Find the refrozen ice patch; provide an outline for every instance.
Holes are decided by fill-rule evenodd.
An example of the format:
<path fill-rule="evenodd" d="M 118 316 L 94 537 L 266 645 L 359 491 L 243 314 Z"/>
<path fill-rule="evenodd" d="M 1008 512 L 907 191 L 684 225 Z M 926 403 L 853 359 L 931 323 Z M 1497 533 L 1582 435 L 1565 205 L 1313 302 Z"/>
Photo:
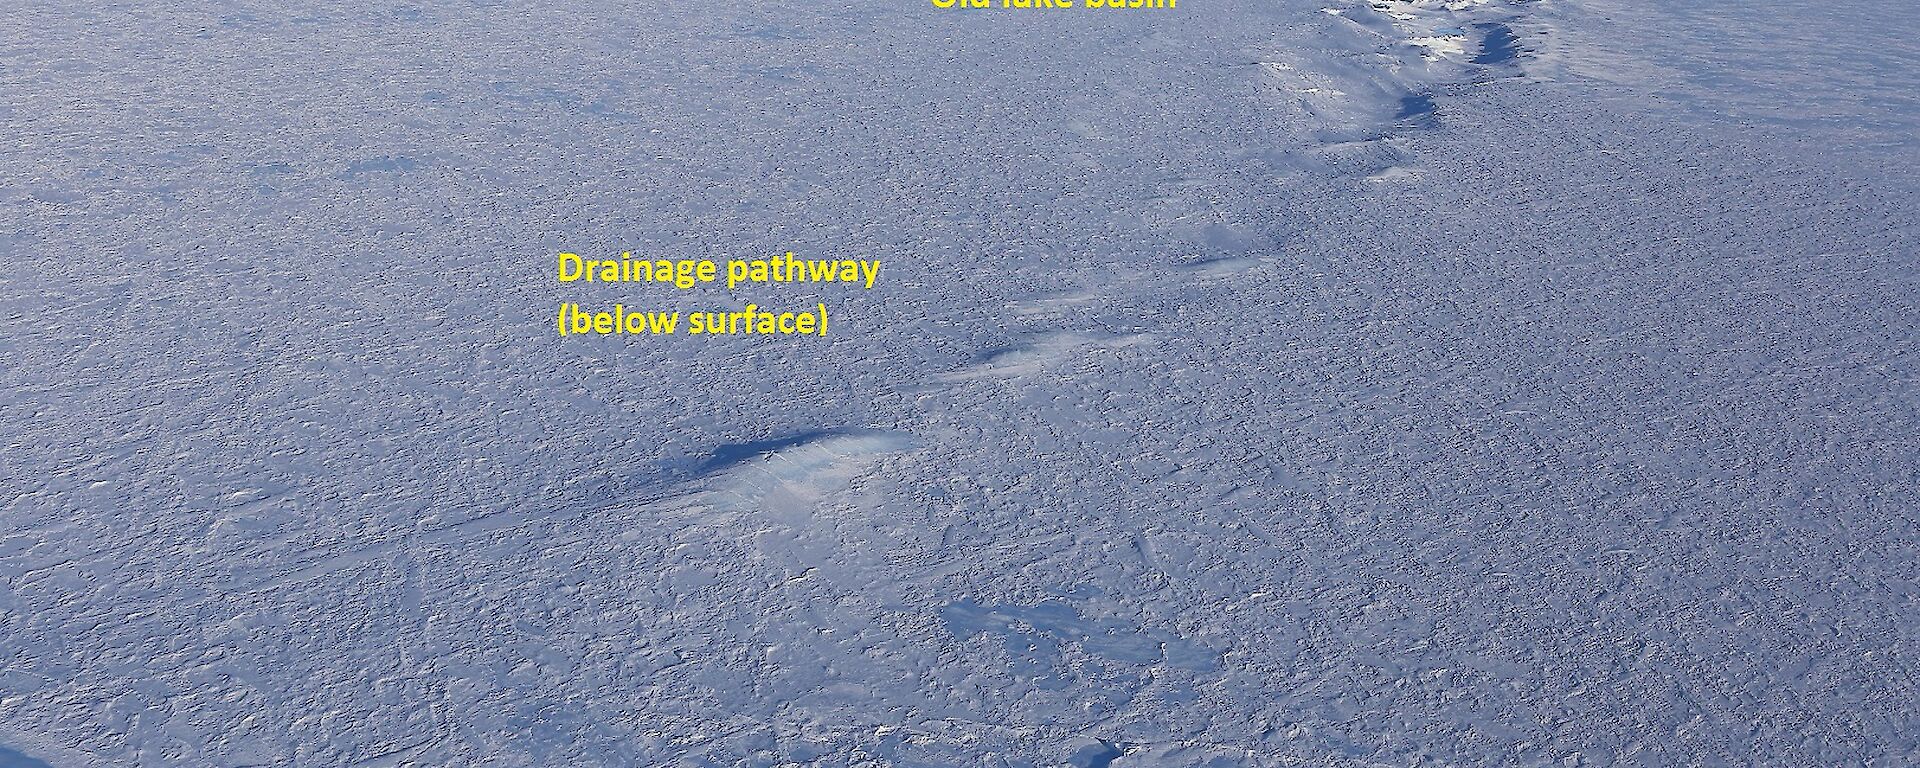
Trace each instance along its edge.
<path fill-rule="evenodd" d="M 49 764 L 33 758 L 0 744 L 0 768 L 52 768 Z"/>

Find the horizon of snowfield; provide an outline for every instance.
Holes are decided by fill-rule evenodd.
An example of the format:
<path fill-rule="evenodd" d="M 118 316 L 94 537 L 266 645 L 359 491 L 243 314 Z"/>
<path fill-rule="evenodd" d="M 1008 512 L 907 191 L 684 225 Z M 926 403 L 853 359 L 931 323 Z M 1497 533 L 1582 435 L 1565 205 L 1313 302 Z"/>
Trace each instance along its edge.
<path fill-rule="evenodd" d="M 0 767 L 917 766 L 1911 765 L 1920 763 L 1920 169 L 1920 21 L 1890 0 L 1202 2 L 1128 11 L 944 9 L 925 3 L 476 2 L 389 5 L 249 0 L 194 5 L 23 1 L 0 16 L 0 445 Z M 555 306 L 820 309 L 824 337 L 559 335 Z M 722 284 L 632 285 L 560 281 L 557 254 L 610 260 L 718 260 Z M 725 262 L 790 254 L 874 266 L 842 284 L 728 284 Z"/>

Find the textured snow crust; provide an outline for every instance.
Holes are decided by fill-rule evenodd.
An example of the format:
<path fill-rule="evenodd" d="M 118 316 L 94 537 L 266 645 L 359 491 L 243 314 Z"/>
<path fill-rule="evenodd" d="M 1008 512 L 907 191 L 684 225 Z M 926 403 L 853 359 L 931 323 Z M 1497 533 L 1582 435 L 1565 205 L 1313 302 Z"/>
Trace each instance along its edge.
<path fill-rule="evenodd" d="M 921 3 L 26 3 L 0 14 L 0 486 L 0 767 L 913 766 L 1909 765 L 1920 763 L 1920 222 L 1916 22 L 1895 2 L 1224 2 L 1083 17 L 937 10 Z M 655 293 L 660 306 L 826 301 L 840 330 L 827 339 L 556 339 L 551 307 L 586 290 L 554 284 L 551 258 L 560 250 L 750 259 L 784 251 L 886 261 L 876 289 Z"/>

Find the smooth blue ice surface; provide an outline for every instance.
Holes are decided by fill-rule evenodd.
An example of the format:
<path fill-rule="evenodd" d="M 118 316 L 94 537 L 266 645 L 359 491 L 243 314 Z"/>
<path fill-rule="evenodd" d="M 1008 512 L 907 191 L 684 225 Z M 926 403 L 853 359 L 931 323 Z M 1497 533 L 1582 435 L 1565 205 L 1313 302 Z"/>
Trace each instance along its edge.
<path fill-rule="evenodd" d="M 0 768 L 49 768 L 47 763 L 33 759 L 13 750 L 0 745 Z"/>

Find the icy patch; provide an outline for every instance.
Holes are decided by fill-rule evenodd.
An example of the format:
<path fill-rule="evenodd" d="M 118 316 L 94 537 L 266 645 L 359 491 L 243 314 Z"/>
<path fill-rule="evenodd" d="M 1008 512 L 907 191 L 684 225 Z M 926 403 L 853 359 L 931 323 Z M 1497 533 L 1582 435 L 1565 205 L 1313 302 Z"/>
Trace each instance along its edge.
<path fill-rule="evenodd" d="M 0 744 L 0 768 L 51 768 L 50 764 L 34 759 Z"/>

